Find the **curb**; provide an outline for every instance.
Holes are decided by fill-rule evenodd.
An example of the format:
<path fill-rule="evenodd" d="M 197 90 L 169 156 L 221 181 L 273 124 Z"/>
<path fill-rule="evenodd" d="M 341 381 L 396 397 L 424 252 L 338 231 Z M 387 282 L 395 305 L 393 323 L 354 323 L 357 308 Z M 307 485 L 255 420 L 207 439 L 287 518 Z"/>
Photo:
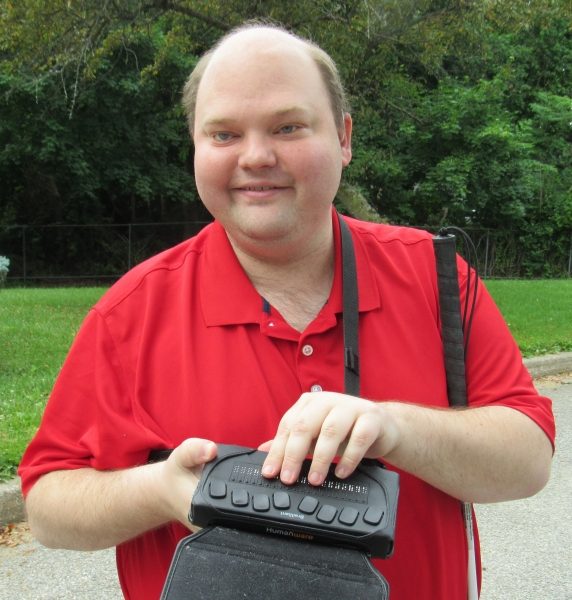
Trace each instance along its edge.
<path fill-rule="evenodd" d="M 7 482 L 0 483 L 0 527 L 25 520 L 25 513 L 20 488 L 20 484 L 19 477 Z M 567 352 L 553 355 L 547 355 L 525 359 L 523 361 L 533 378 L 536 378 L 564 373 L 572 372 L 572 352 Z"/>
<path fill-rule="evenodd" d="M 6 482 L 0 483 L 0 528 L 10 523 L 20 522 L 25 520 L 25 516 L 23 502 L 21 494 L 19 477 Z"/>
<path fill-rule="evenodd" d="M 529 358 L 523 361 L 525 365 L 534 379 L 545 376 L 572 372 L 572 352 L 564 352 L 558 354 L 546 355 Z"/>

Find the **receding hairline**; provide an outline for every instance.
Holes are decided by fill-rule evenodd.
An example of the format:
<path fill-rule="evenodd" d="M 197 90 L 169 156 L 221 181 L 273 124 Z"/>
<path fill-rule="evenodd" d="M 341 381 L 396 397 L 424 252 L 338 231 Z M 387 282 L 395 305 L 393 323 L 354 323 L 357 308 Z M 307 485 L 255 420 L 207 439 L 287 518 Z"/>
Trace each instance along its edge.
<path fill-rule="evenodd" d="M 253 37 L 261 39 L 266 35 L 270 35 L 274 41 L 277 35 L 289 43 L 291 48 L 299 48 L 304 56 L 308 57 L 317 68 L 327 93 L 336 125 L 340 127 L 343 126 L 344 113 L 349 112 L 349 107 L 343 86 L 335 63 L 328 53 L 312 41 L 304 38 L 281 27 L 273 24 L 252 22 L 241 25 L 220 38 L 217 43 L 200 58 L 187 81 L 183 91 L 183 104 L 187 116 L 189 131 L 193 134 L 197 96 L 204 75 L 216 54 L 225 51 L 227 47 L 237 41 L 237 38 L 244 38 Z"/>
<path fill-rule="evenodd" d="M 310 47 L 316 46 L 312 42 L 282 28 L 268 25 L 249 25 L 233 30 L 221 38 L 208 53 L 211 59 L 218 53 L 223 51 L 229 46 L 241 41 L 240 38 L 252 38 L 255 40 L 259 39 L 270 38 L 271 42 L 276 46 L 281 41 L 288 43 L 289 47 L 298 47 L 308 54 Z"/>
<path fill-rule="evenodd" d="M 258 52 L 273 55 L 288 55 L 299 58 L 317 67 L 316 62 L 310 51 L 309 45 L 293 34 L 280 30 L 276 31 L 267 27 L 252 27 L 226 36 L 214 47 L 212 52 L 208 53 L 197 91 L 198 96 L 202 80 L 209 75 L 211 71 L 221 67 L 225 70 L 227 60 L 233 61 L 236 59 L 240 62 L 243 58 L 247 60 L 251 56 L 259 56 Z"/>

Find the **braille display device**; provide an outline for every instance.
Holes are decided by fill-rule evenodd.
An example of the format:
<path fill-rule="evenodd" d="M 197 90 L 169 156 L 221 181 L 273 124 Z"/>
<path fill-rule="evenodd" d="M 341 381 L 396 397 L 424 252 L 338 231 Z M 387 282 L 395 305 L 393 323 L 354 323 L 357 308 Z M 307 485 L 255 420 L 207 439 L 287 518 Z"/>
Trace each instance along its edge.
<path fill-rule="evenodd" d="M 292 485 L 282 484 L 279 479 L 268 479 L 262 476 L 261 469 L 266 453 L 239 446 L 218 445 L 218 456 L 205 466 L 200 482 L 193 497 L 189 517 L 193 524 L 203 527 L 221 525 L 279 536 L 358 548 L 372 557 L 388 558 L 393 550 L 398 492 L 398 474 L 385 469 L 377 460 L 363 460 L 350 478 L 340 479 L 333 474 L 334 465 L 321 486 L 313 486 L 306 481 L 311 460 L 305 461 L 297 482 Z"/>

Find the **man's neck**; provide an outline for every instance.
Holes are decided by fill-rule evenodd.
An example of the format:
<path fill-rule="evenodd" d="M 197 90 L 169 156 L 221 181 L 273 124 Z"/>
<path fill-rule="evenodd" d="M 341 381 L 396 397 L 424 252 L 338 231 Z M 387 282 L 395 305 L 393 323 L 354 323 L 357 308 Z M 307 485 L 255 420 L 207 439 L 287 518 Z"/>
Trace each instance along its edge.
<path fill-rule="evenodd" d="M 320 311 L 330 295 L 334 274 L 334 247 L 333 234 L 331 230 L 320 240 L 315 240 L 304 249 L 297 248 L 295 252 L 275 259 L 244 251 L 230 240 L 238 259 L 255 288 L 283 317 L 294 329 L 302 332 Z"/>

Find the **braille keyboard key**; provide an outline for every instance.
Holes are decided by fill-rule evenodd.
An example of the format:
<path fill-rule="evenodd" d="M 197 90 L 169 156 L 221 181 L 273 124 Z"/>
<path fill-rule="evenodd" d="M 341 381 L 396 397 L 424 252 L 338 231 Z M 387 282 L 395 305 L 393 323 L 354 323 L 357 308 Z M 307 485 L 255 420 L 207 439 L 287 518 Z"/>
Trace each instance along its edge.
<path fill-rule="evenodd" d="M 381 521 L 384 515 L 384 511 L 376 507 L 370 506 L 366 511 L 364 515 L 363 520 L 367 523 L 374 526 L 378 525 Z"/>
<path fill-rule="evenodd" d="M 249 505 L 249 495 L 247 490 L 241 489 L 237 489 L 232 491 L 232 505 L 240 507 Z"/>
<path fill-rule="evenodd" d="M 323 505 L 317 513 L 316 518 L 320 521 L 326 523 L 331 523 L 334 519 L 336 515 L 337 511 L 335 507 L 330 505 Z"/>
<path fill-rule="evenodd" d="M 216 499 L 220 499 L 225 497 L 227 492 L 226 483 L 220 480 L 212 480 L 209 485 L 209 496 Z"/>
<path fill-rule="evenodd" d="M 268 495 L 264 494 L 255 494 L 253 497 L 253 508 L 255 511 L 264 512 L 270 510 L 270 500 Z"/>
<path fill-rule="evenodd" d="M 318 500 L 311 496 L 305 496 L 299 505 L 298 509 L 302 512 L 308 514 L 312 514 L 316 509 L 318 505 Z"/>
<path fill-rule="evenodd" d="M 284 510 L 290 508 L 290 497 L 288 493 L 284 492 L 275 492 L 273 495 L 273 503 L 275 508 Z"/>
<path fill-rule="evenodd" d="M 341 523 L 345 525 L 350 526 L 354 525 L 357 520 L 359 513 L 356 509 L 349 507 L 345 507 L 341 512 L 338 519 Z"/>

